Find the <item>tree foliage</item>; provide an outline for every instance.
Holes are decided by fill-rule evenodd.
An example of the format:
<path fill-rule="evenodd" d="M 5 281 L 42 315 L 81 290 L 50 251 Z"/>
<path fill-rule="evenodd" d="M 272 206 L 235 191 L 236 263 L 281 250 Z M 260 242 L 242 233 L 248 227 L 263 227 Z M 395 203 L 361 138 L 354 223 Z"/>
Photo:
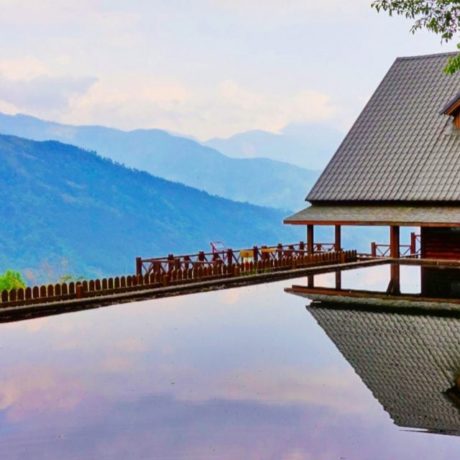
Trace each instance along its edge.
<path fill-rule="evenodd" d="M 8 270 L 1 274 L 0 275 L 0 292 L 4 290 L 8 290 L 21 288 L 25 288 L 26 285 L 20 273 L 12 270 Z"/>
<path fill-rule="evenodd" d="M 426 29 L 440 36 L 442 42 L 448 42 L 453 39 L 459 29 L 460 21 L 460 0 L 375 0 L 372 5 L 378 12 L 383 11 L 387 12 L 390 16 L 399 15 L 414 20 L 411 30 L 412 34 L 421 29 Z M 446 73 L 452 74 L 460 70 L 460 54 L 450 58 L 445 69 Z M 456 46 L 460 49 L 460 43 Z"/>

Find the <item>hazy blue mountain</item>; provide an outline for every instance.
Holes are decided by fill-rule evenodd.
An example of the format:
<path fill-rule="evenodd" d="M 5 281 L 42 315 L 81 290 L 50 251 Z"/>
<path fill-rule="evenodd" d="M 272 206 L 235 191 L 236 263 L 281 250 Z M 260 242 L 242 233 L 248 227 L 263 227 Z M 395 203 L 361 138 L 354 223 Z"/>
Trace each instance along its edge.
<path fill-rule="evenodd" d="M 320 173 L 269 159 L 239 159 L 229 158 L 212 148 L 204 146 L 194 140 L 169 134 L 160 130 L 137 130 L 128 132 L 99 126 L 71 126 L 54 123 L 23 115 L 10 116 L 0 114 L 0 132 L 36 140 L 57 140 L 95 151 L 102 156 L 163 178 L 188 185 L 229 199 L 284 209 L 297 209 L 301 207 L 307 191 L 313 184 Z"/>
<path fill-rule="evenodd" d="M 250 131 L 238 134 L 226 139 L 217 138 L 209 140 L 205 144 L 220 151 L 226 155 L 236 158 L 246 158 L 265 157 L 274 160 L 287 162 L 311 170 L 322 170 L 325 166 L 337 148 L 343 137 L 343 133 L 331 126 L 323 123 L 291 124 L 285 127 L 282 132 L 278 134 L 264 131 Z"/>
<path fill-rule="evenodd" d="M 32 267 L 45 277 L 49 265 L 59 271 L 90 275 L 125 273 L 134 271 L 134 257 L 165 255 L 170 252 L 179 253 L 209 249 L 209 241 L 222 240 L 230 247 L 236 248 L 281 241 L 300 240 L 303 231 L 282 225 L 282 220 L 285 215 L 282 211 L 226 200 L 183 185 L 154 177 L 147 173 L 129 169 L 81 149 L 54 141 L 38 142 L 2 135 L 0 139 L 0 220 L 0 272 L 7 268 L 24 269 Z M 62 267 L 64 258 L 68 267 Z"/>

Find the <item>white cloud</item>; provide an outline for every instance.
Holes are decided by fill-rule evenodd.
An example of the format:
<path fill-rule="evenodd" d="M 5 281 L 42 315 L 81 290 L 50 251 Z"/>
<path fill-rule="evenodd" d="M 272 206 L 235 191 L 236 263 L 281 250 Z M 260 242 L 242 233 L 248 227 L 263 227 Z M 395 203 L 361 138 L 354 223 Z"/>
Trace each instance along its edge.
<path fill-rule="evenodd" d="M 290 122 L 307 122 L 328 120 L 334 117 L 337 111 L 329 96 L 318 91 L 306 90 L 286 95 L 277 95 L 248 89 L 231 80 L 226 80 L 212 87 L 196 89 L 189 87 L 185 84 L 163 81 L 132 75 L 127 75 L 122 78 L 99 81 L 80 97 L 76 97 L 66 113 L 59 120 L 70 123 L 97 123 L 120 127 L 125 129 L 144 128 L 160 128 L 176 132 L 189 133 L 199 137 L 206 138 L 214 135 L 227 136 L 248 128 L 278 131 Z"/>
<path fill-rule="evenodd" d="M 162 128 L 203 138 L 223 136 L 254 129 L 277 131 L 292 122 L 329 122 L 337 126 L 348 127 L 395 55 L 435 51 L 419 33 L 416 41 L 408 32 L 409 24 L 400 18 L 392 20 L 371 10 L 369 0 L 197 0 L 193 2 L 163 2 L 156 0 L 135 0 L 131 2 L 94 0 L 73 1 L 69 0 L 0 0 L 0 24 L 3 39 L 0 45 L 0 110 L 8 113 L 23 112 L 64 122 L 105 124 L 121 128 Z M 390 26 L 395 33 L 387 34 Z"/>
<path fill-rule="evenodd" d="M 20 111 L 28 111 L 39 114 L 45 114 L 59 112 L 66 109 L 70 104 L 72 99 L 86 92 L 97 80 L 93 77 L 42 76 L 40 76 L 30 79 L 21 79 L 19 80 L 11 79 L 0 76 L 0 100 L 5 103 L 15 107 Z"/>
<path fill-rule="evenodd" d="M 22 58 L 6 59 L 0 60 L 0 110 L 7 113 L 28 112 L 40 116 L 58 116 L 69 107 L 73 100 L 85 93 L 96 81 L 96 77 L 84 77 L 54 74 L 46 63 L 32 56 Z"/>

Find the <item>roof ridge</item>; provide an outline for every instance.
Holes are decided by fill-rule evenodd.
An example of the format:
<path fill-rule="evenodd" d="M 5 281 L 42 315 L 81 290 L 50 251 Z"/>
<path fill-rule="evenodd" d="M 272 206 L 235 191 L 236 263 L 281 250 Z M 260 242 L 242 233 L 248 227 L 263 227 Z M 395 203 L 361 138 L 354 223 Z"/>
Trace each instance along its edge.
<path fill-rule="evenodd" d="M 434 53 L 422 55 L 408 56 L 397 57 L 395 61 L 402 60 L 408 60 L 427 59 L 440 57 L 451 56 L 459 54 L 459 51 L 449 51 L 451 52 Z"/>

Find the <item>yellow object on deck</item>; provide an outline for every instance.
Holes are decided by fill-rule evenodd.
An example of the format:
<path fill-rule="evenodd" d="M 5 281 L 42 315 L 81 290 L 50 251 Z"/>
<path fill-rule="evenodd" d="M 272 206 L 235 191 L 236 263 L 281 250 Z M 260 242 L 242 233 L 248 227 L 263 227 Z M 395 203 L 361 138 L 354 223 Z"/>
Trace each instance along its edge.
<path fill-rule="evenodd" d="M 253 249 L 241 249 L 239 253 L 241 259 L 252 258 L 253 258 L 254 253 Z"/>

